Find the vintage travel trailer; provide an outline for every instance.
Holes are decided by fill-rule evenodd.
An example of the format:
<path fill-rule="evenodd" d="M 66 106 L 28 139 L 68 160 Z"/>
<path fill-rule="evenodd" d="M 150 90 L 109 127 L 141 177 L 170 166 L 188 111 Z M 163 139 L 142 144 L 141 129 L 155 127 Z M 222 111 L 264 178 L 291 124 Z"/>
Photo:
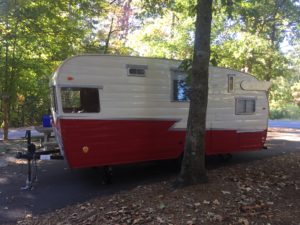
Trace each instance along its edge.
<path fill-rule="evenodd" d="M 68 59 L 62 63 L 53 75 L 50 85 L 52 92 L 52 103 L 53 125 L 61 153 L 67 161 L 71 168 L 77 168 L 113 165 L 163 159 L 175 159 L 183 154 L 189 106 L 187 76 L 179 67 L 181 61 L 150 58 L 123 56 L 101 55 L 79 55 Z M 206 129 L 206 155 L 221 154 L 262 149 L 266 140 L 269 110 L 268 106 L 267 91 L 270 86 L 269 82 L 259 81 L 251 75 L 241 72 L 224 68 L 210 67 L 209 72 L 209 90 Z"/>

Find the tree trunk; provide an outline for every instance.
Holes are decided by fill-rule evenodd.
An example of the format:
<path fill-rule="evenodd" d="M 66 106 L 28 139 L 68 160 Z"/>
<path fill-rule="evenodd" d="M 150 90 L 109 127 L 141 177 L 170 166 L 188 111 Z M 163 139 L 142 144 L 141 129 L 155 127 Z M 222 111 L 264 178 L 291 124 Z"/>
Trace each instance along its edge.
<path fill-rule="evenodd" d="M 178 186 L 183 186 L 200 183 L 207 182 L 207 178 L 205 166 L 205 148 L 206 118 L 206 114 L 208 94 L 208 75 L 210 52 L 210 36 L 211 30 L 212 8 L 212 0 L 198 0 L 197 9 L 197 15 L 195 37 L 194 50 L 192 68 L 192 77 L 191 81 L 192 91 L 190 101 L 190 105 L 184 153 L 181 170 L 177 183 Z"/>
<path fill-rule="evenodd" d="M 6 141 L 8 140 L 8 136 L 9 122 L 9 96 L 5 95 L 2 97 L 2 101 L 3 117 L 3 140 Z"/>
<path fill-rule="evenodd" d="M 109 49 L 109 44 L 111 36 L 113 32 L 114 17 L 113 19 L 112 17 L 110 27 L 107 38 L 105 43 L 104 54 L 107 54 Z"/>

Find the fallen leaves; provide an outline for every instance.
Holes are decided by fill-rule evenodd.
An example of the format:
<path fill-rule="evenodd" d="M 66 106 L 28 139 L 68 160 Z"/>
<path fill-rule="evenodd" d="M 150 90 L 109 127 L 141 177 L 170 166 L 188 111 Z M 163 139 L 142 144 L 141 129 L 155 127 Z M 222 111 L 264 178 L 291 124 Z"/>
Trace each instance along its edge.
<path fill-rule="evenodd" d="M 204 199 L 203 204 L 209 205 L 210 203 L 210 201 L 205 200 Z"/>
<path fill-rule="evenodd" d="M 268 210 L 268 205 L 261 201 L 257 201 L 252 204 L 250 205 L 242 205 L 240 206 L 240 210 L 242 213 L 252 215 L 264 212 Z"/>
<path fill-rule="evenodd" d="M 222 194 L 226 195 L 230 195 L 232 193 L 228 191 L 222 191 L 221 190 Z"/>
<path fill-rule="evenodd" d="M 220 205 L 220 203 L 216 198 L 213 202 L 214 205 Z"/>
<path fill-rule="evenodd" d="M 300 196 L 299 192 L 300 182 L 300 153 L 273 158 L 248 164 L 242 164 L 220 169 L 209 171 L 210 182 L 207 184 L 197 185 L 173 191 L 171 187 L 172 181 L 148 185 L 140 185 L 132 190 L 105 197 L 101 197 L 88 202 L 60 210 L 52 214 L 45 215 L 38 218 L 28 217 L 20 224 L 28 225 L 55 224 L 85 225 L 92 224 L 138 225 L 145 224 L 173 225 L 181 224 L 186 225 L 209 224 L 230 224 L 234 225 L 273 224 L 269 221 L 277 221 L 274 224 L 287 224 L 296 225 L 300 224 Z"/>
<path fill-rule="evenodd" d="M 243 225 L 249 225 L 250 224 L 248 220 L 249 219 L 243 218 L 239 218 L 238 222 Z"/>

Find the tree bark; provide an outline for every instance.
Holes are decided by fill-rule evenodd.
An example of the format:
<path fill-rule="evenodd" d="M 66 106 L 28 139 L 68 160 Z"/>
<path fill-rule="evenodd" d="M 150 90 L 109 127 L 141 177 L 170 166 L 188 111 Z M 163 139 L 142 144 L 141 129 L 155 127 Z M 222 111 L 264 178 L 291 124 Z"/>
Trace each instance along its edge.
<path fill-rule="evenodd" d="M 114 18 L 112 18 L 111 21 L 110 27 L 107 38 L 105 43 L 104 54 L 108 54 L 109 45 L 111 36 L 114 31 L 113 30 Z"/>
<path fill-rule="evenodd" d="M 183 186 L 207 182 L 208 179 L 206 174 L 205 161 L 205 144 L 206 122 L 206 114 L 208 94 L 208 80 L 210 52 L 210 36 L 211 30 L 212 8 L 212 0 L 198 0 L 197 9 L 196 29 L 195 34 L 194 53 L 193 55 L 191 83 L 192 89 L 190 101 L 190 105 L 187 128 L 184 153 L 180 174 L 177 180 L 177 186 Z"/>
<path fill-rule="evenodd" d="M 5 95 L 3 95 L 2 100 L 3 117 L 3 140 L 6 141 L 8 140 L 8 136 L 9 122 L 9 96 Z"/>
<path fill-rule="evenodd" d="M 9 46 L 8 37 L 5 37 L 5 60 L 4 79 L 4 86 L 3 90 L 4 92 L 2 95 L 2 104 L 3 128 L 3 140 L 6 141 L 8 140 L 9 119 L 9 95 L 7 94 L 8 90 L 9 82 L 10 81 L 9 76 Z M 5 29 L 7 30 L 9 29 L 8 16 L 9 15 L 6 16 Z"/>

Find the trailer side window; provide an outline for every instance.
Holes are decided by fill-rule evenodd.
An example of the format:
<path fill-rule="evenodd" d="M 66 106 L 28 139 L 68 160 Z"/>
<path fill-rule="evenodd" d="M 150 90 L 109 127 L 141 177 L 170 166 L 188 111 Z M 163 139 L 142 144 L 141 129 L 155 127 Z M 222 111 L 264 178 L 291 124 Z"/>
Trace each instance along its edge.
<path fill-rule="evenodd" d="M 127 71 L 127 75 L 130 76 L 145 77 L 146 75 L 146 71 L 148 68 L 148 66 L 146 65 L 136 65 L 128 64 L 127 66 L 126 64 Z"/>
<path fill-rule="evenodd" d="M 171 89 L 172 101 L 185 102 L 190 100 L 189 98 L 190 86 L 188 85 L 187 76 L 186 74 L 180 71 L 172 71 L 172 78 L 171 85 L 172 85 Z"/>
<path fill-rule="evenodd" d="M 235 75 L 233 74 L 228 74 L 228 92 L 233 92 L 234 90 L 234 79 Z"/>
<path fill-rule="evenodd" d="M 51 97 L 52 107 L 53 107 L 55 112 L 57 112 L 57 101 L 56 90 L 54 86 L 53 85 L 51 92 Z"/>
<path fill-rule="evenodd" d="M 236 99 L 235 114 L 240 115 L 247 115 L 254 114 L 256 109 L 256 99 L 254 98 L 238 98 Z"/>
<path fill-rule="evenodd" d="M 99 92 L 97 88 L 75 88 L 71 87 L 73 88 L 62 88 L 61 91 L 62 104 L 63 112 L 66 113 L 96 113 L 100 112 Z"/>

